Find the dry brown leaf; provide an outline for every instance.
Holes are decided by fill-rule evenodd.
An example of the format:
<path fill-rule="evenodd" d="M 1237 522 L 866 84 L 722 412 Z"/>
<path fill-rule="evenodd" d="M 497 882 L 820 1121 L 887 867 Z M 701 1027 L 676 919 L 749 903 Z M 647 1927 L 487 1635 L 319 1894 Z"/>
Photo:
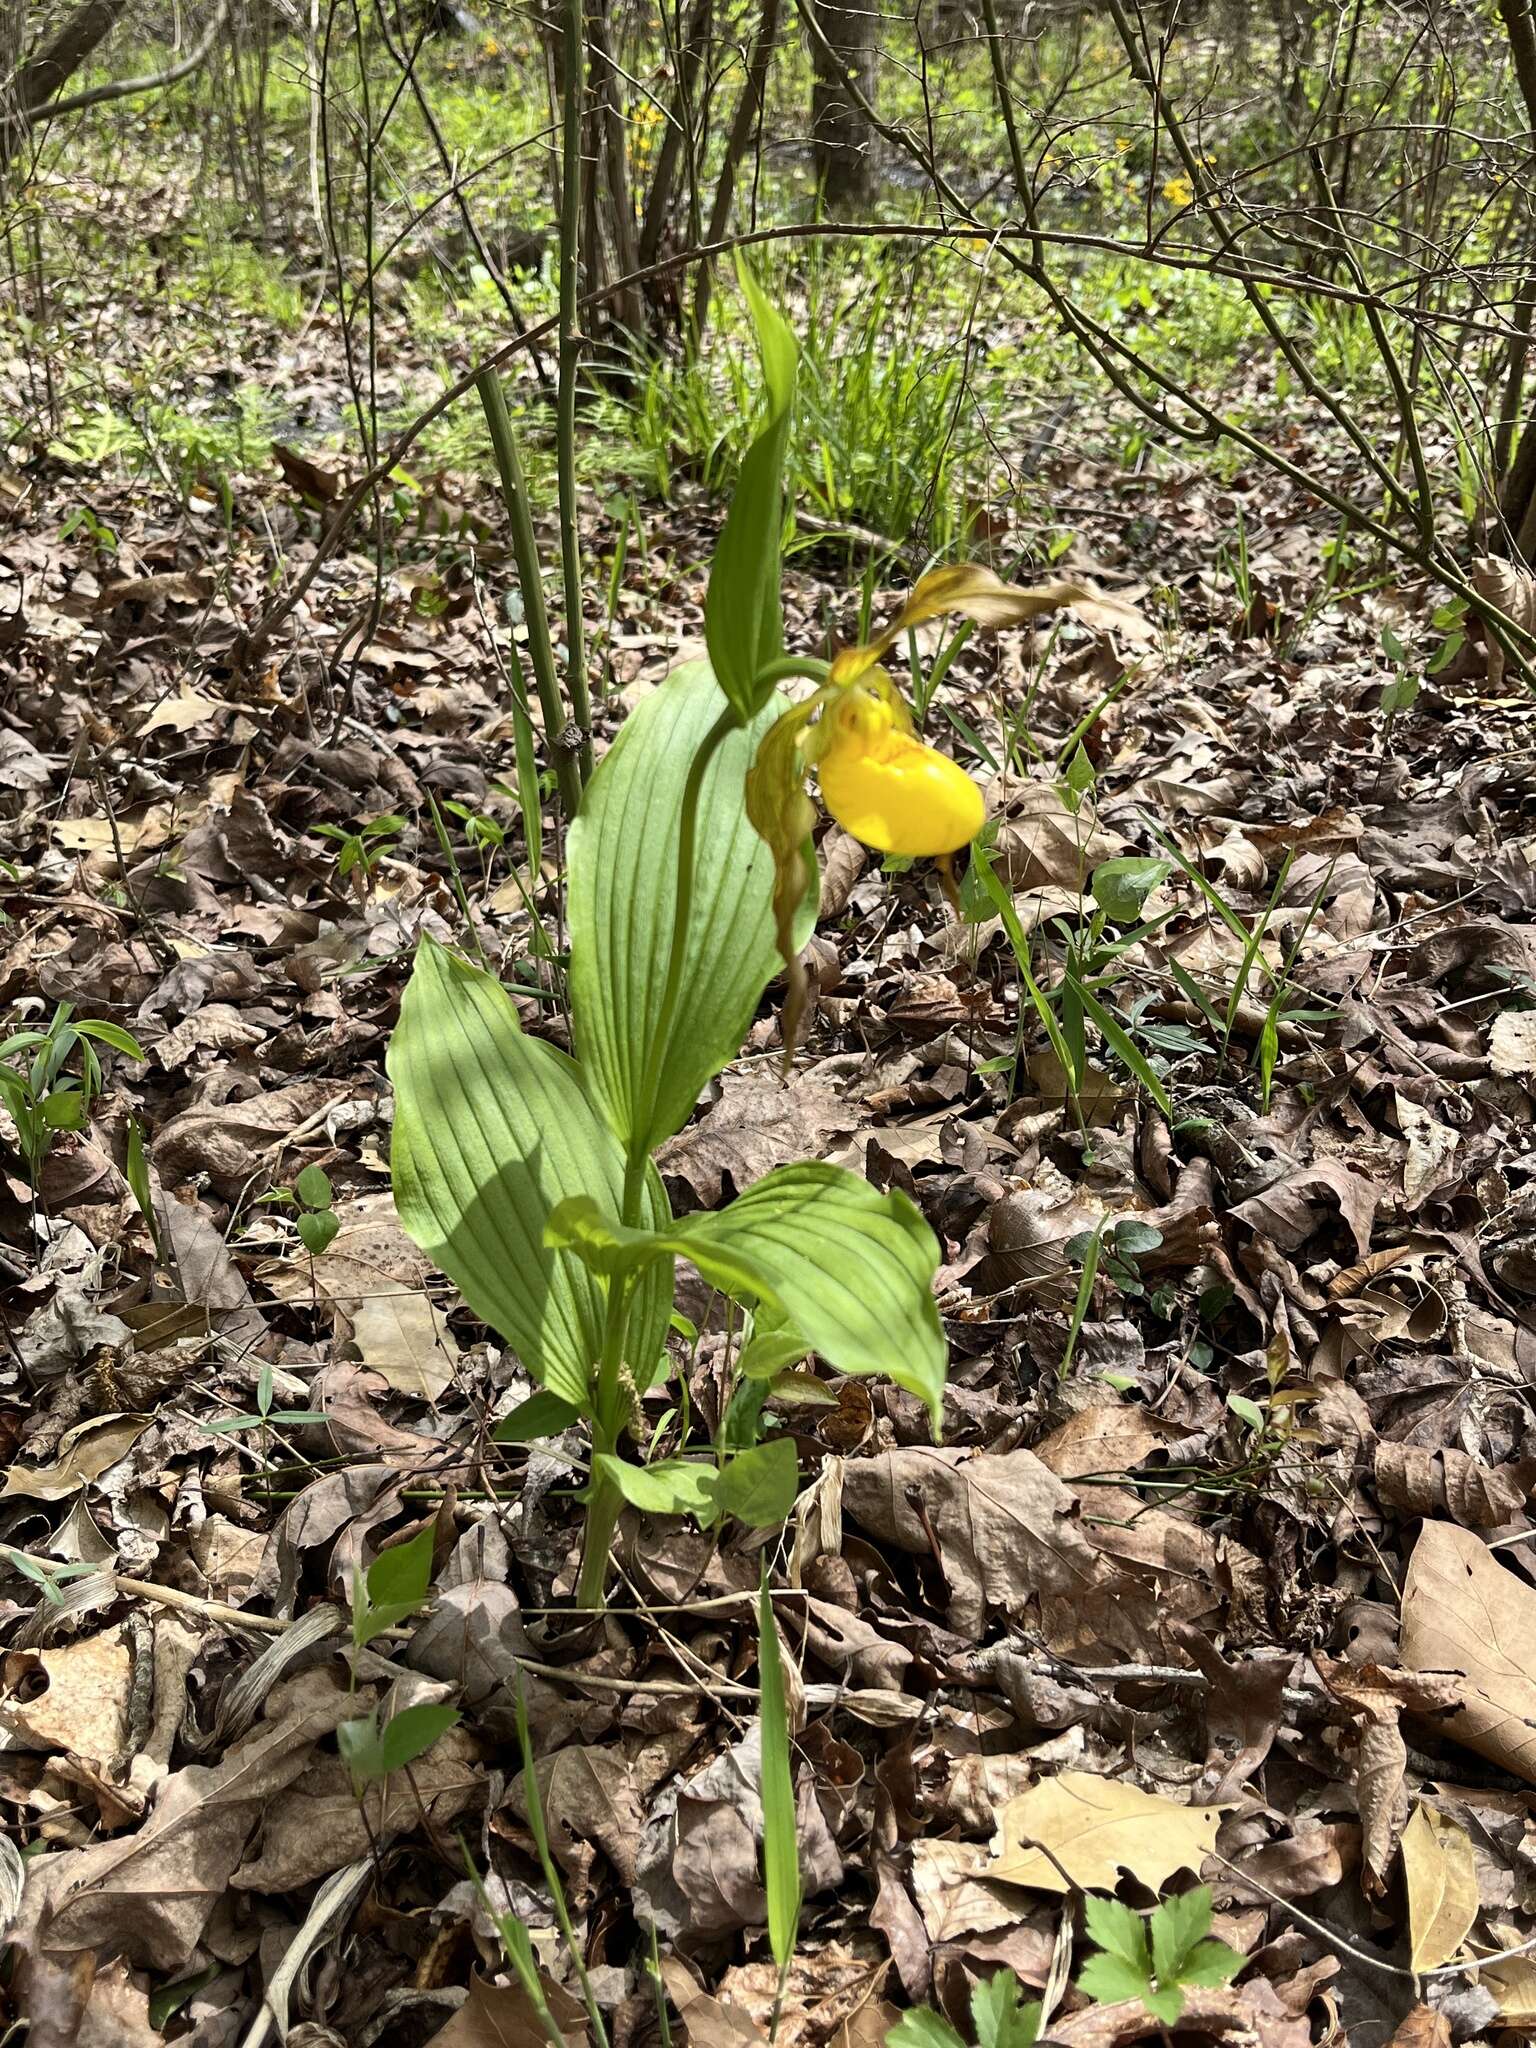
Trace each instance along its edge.
<path fill-rule="evenodd" d="M 0 1663 L 0 1725 L 9 1733 L 11 1747 L 46 1751 L 67 1751 L 101 1765 L 111 1764 L 122 1749 L 128 1726 L 128 1701 L 133 1664 L 121 1624 L 79 1642 L 52 1649 L 13 1651 Z"/>
<path fill-rule="evenodd" d="M 661 1146 L 656 1165 L 670 1185 L 681 1182 L 697 1207 L 713 1210 L 776 1167 L 793 1160 L 819 1158 L 856 1128 L 859 1118 L 833 1087 L 799 1077 L 785 1084 L 776 1065 L 723 1076 L 720 1097 L 699 1120 Z"/>
<path fill-rule="evenodd" d="M 429 2048 L 549 2048 L 548 2038 L 528 1994 L 520 1983 L 496 1985 L 476 1973 L 471 1976 L 466 2002 L 430 2040 Z M 550 2013 L 569 2048 L 581 2048 L 587 2039 L 586 2010 L 578 1999 L 541 1972 L 541 1990 Z M 297 2030 L 289 2034 L 290 2043 L 297 2038 Z"/>
<path fill-rule="evenodd" d="M 1392 1441 L 1376 1445 L 1374 1475 L 1377 1494 L 1383 1505 L 1429 1519 L 1441 1513 L 1470 1528 L 1496 1528 L 1524 1510 L 1528 1491 L 1514 1471 L 1487 1467 L 1466 1453 L 1449 1446 L 1436 1450 Z"/>
<path fill-rule="evenodd" d="M 1396 2029 L 1386 2048 L 1452 2048 L 1453 2036 L 1450 2022 L 1446 2015 L 1420 2004 L 1410 2011 Z"/>
<path fill-rule="evenodd" d="M 1461 1744 L 1531 1782 L 1536 1782 L 1536 1593 L 1501 1565 L 1474 1533 L 1447 1522 L 1426 1521 L 1411 1557 L 1402 1602 L 1402 1662 L 1416 1672 L 1460 1672 L 1464 1705 L 1443 1724 L 1446 1732 Z"/>
<path fill-rule="evenodd" d="M 1023 1913 L 1015 1894 L 987 1878 L 992 1864 L 988 1851 L 980 1844 L 925 1838 L 911 1844 L 910 1882 L 929 1937 L 935 1942 L 956 1940 L 968 1935 L 994 1932 L 1017 1925 Z"/>
<path fill-rule="evenodd" d="M 661 1974 L 667 1992 L 680 2017 L 693 2048 L 759 2048 L 769 2038 L 745 2010 L 732 2002 L 716 1999 L 707 1994 L 686 1964 L 674 1956 L 665 1956 L 661 1964 Z"/>
<path fill-rule="evenodd" d="M 219 712 L 236 708 L 226 700 L 207 695 L 184 682 L 176 694 L 164 697 L 153 708 L 135 736 L 138 741 L 158 730 L 172 730 L 178 733 L 187 732 Z"/>
<path fill-rule="evenodd" d="M 456 1363 L 442 1344 L 438 1319 L 425 1293 L 388 1287 L 353 1302 L 350 1309 L 354 1341 L 365 1367 L 381 1375 L 392 1389 L 434 1403 L 452 1381 Z"/>
<path fill-rule="evenodd" d="M 1508 1077 L 1536 1074 L 1536 1011 L 1504 1010 L 1494 1019 L 1489 1032 L 1489 1051 L 1490 1065 L 1496 1074 Z"/>
<path fill-rule="evenodd" d="M 1411 1948 L 1410 1966 L 1416 1973 L 1440 1967 L 1456 1955 L 1476 1919 L 1480 1903 L 1474 1846 L 1465 1830 L 1435 1808 L 1419 1800 L 1404 1831 L 1401 1844 L 1408 1900 Z"/>
<path fill-rule="evenodd" d="M 1500 2016 L 1507 2026 L 1525 2032 L 1536 2031 L 1536 1956 L 1522 1956 L 1485 1967 L 1480 1973 L 1481 1980 L 1487 1983 L 1498 2002 Z"/>
<path fill-rule="evenodd" d="M 1287 2015 L 1266 1979 L 1239 1988 L 1189 1989 L 1185 1995 L 1178 2030 L 1197 2038 L 1232 2041 L 1239 2048 L 1308 2048 L 1312 2034 L 1307 2020 Z M 1052 2022 L 1049 2038 L 1054 2048 L 1128 2048 L 1128 2044 L 1154 2038 L 1160 2031 L 1139 1999 L 1103 2005 L 1094 2004 Z"/>
<path fill-rule="evenodd" d="M 14 1937 L 21 1947 L 65 1954 L 90 1949 L 119 1951 L 131 1961 L 173 1971 L 187 1964 L 268 1806 L 310 1764 L 314 1742 L 357 1711 L 357 1702 L 319 1674 L 312 1674 L 294 1707 L 230 1748 L 215 1766 L 188 1765 L 162 1783 L 149 1819 L 133 1835 L 43 1859 L 31 1866 Z"/>
<path fill-rule="evenodd" d="M 208 580 L 197 571 L 168 571 L 159 573 L 115 579 L 102 589 L 96 603 L 97 612 L 114 609 L 126 603 L 148 605 L 164 601 L 188 604 L 204 603 L 208 595 Z"/>
<path fill-rule="evenodd" d="M 1405 1783 L 1408 1751 L 1398 1723 L 1404 1711 L 1438 1714 L 1460 1701 L 1460 1681 L 1441 1673 L 1423 1674 L 1364 1662 L 1355 1664 L 1313 1652 L 1313 1663 L 1330 1691 L 1355 1717 L 1359 1731 L 1356 1761 L 1356 1797 L 1362 1824 L 1362 1888 L 1371 1896 L 1382 1895 L 1409 1811 Z"/>
<path fill-rule="evenodd" d="M 1067 1481 L 1089 1474 L 1120 1474 L 1138 1467 L 1165 1442 L 1165 1433 L 1159 1430 L 1144 1406 L 1126 1401 L 1102 1402 L 1078 1411 L 1036 1447 L 1035 1456 L 1060 1478 Z"/>
<path fill-rule="evenodd" d="M 1040 1593 L 1082 1597 L 1108 1570 L 1078 1525 L 1076 1498 L 1036 1456 L 1023 1449 L 996 1456 L 945 1447 L 913 1446 L 846 1463 L 843 1474 L 843 1507 L 873 1535 L 913 1554 L 932 1554 L 931 1530 L 943 1530 L 943 1566 L 951 1597 L 950 1626 L 973 1639 L 981 1635 L 988 1605 L 1021 1617 Z"/>
<path fill-rule="evenodd" d="M 1127 1870 L 1153 1891 L 1160 1891 L 1175 1871 L 1198 1868 L 1213 1848 L 1221 1816 L 1218 1808 L 1185 1806 L 1121 1781 L 1075 1771 L 1058 1774 L 1009 1801 L 1001 1813 L 996 1858 L 985 1873 L 993 1880 L 1064 1894 L 1075 1886 L 1113 1892 Z"/>
<path fill-rule="evenodd" d="M 21 1495 L 46 1501 L 63 1499 L 100 1477 L 127 1454 L 148 1425 L 148 1418 L 117 1414 L 90 1418 L 66 1430 L 59 1440 L 57 1458 L 43 1468 L 14 1464 L 9 1469 L 0 1497 Z"/>
<path fill-rule="evenodd" d="M 266 1805 L 258 1856 L 240 1863 L 228 1881 L 236 1890 L 281 1894 L 311 1883 L 370 1853 L 370 1841 L 382 1844 L 423 1824 L 422 1817 L 445 1838 L 452 1839 L 455 1821 L 480 1799 L 486 1781 L 475 1738 L 461 1726 L 448 1729 L 410 1768 L 368 1788 L 366 1824 L 342 1758 L 324 1754 Z"/>
<path fill-rule="evenodd" d="M 1472 581 L 1479 594 L 1528 632 L 1536 632 L 1536 577 L 1510 560 L 1494 555 L 1474 559 L 1471 565 Z M 1486 643 L 1489 687 L 1496 688 L 1502 683 L 1505 659 L 1503 649 L 1492 634 L 1486 634 Z"/>

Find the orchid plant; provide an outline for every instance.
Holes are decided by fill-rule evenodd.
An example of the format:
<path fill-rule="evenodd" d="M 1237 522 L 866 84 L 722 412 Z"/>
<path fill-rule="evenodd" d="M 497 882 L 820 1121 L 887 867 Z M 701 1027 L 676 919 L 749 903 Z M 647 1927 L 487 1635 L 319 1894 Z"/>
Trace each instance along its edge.
<path fill-rule="evenodd" d="M 880 638 L 824 661 L 784 652 L 781 598 L 782 470 L 798 356 L 790 328 L 743 271 L 762 356 L 766 406 L 712 562 L 706 605 L 707 661 L 682 666 L 632 713 L 589 784 L 567 838 L 572 1056 L 523 1031 L 510 996 L 490 974 L 424 937 L 388 1053 L 396 1103 L 391 1170 L 403 1226 L 514 1351 L 540 1390 L 499 1424 L 498 1438 L 523 1440 L 585 1422 L 592 1442 L 578 1602 L 601 1606 L 621 1507 L 772 1527 L 792 1508 L 797 1484 L 796 1450 L 787 1435 L 744 1444 L 729 1430 L 708 1453 L 639 1462 L 639 1400 L 665 1371 L 676 1259 L 684 1258 L 750 1317 L 734 1372 L 761 1399 L 811 1353 L 837 1374 L 883 1374 L 922 1400 L 937 1431 L 948 1353 L 932 1293 L 939 1245 L 911 1201 L 824 1161 L 778 1167 L 717 1212 L 673 1218 L 653 1153 L 688 1120 L 704 1087 L 736 1054 L 777 967 L 789 977 L 783 1027 L 788 1058 L 804 999 L 798 955 L 814 928 L 818 888 L 806 778 L 814 769 L 826 809 L 850 832 L 882 852 L 947 858 L 974 837 L 985 819 L 982 793 L 954 762 L 922 742 L 882 658 L 910 625 L 954 611 L 986 623 L 1016 622 L 1063 600 L 1060 590 L 1016 591 L 980 567 L 945 568 L 924 577 Z M 813 688 L 791 703 L 780 687 L 799 678 Z"/>

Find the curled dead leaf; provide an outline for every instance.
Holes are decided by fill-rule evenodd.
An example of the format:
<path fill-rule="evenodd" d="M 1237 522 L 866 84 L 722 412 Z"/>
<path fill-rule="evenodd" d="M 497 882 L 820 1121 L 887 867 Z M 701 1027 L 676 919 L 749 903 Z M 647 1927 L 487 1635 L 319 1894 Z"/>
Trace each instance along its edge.
<path fill-rule="evenodd" d="M 1524 1510 L 1528 1490 L 1514 1470 L 1491 1468 L 1450 1445 L 1434 1451 L 1419 1446 L 1395 1442 L 1376 1445 L 1374 1475 L 1377 1494 L 1383 1505 L 1417 1516 L 1449 1515 L 1455 1521 L 1471 1528 L 1497 1528 Z"/>

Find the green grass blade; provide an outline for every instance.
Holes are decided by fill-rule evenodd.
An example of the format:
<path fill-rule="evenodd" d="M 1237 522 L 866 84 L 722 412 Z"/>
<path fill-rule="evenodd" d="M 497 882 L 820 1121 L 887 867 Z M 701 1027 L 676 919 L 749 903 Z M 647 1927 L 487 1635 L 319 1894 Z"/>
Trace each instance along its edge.
<path fill-rule="evenodd" d="M 761 1777 L 764 1832 L 764 1870 L 770 1944 L 782 1978 L 792 1960 L 796 1944 L 801 1900 L 796 1816 L 790 1753 L 787 1703 L 779 1641 L 765 1574 L 760 1582 L 759 1611 L 761 1701 Z"/>

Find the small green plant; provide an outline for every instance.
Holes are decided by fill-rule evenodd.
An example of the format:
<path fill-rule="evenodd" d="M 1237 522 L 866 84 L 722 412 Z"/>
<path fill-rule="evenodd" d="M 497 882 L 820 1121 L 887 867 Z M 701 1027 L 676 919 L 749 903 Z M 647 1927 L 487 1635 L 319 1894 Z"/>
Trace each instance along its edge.
<path fill-rule="evenodd" d="M 972 1985 L 970 2012 L 974 2048 L 1033 2048 L 1039 2034 L 1042 2007 L 1038 2001 L 1023 2002 L 1020 1982 L 1013 1970 L 1005 1967 Z M 886 2035 L 886 2048 L 967 2048 L 963 2035 L 942 2015 L 926 2005 L 906 2011 Z"/>
<path fill-rule="evenodd" d="M 420 1703 L 405 1708 L 381 1722 L 377 1708 L 360 1717 L 337 1726 L 337 1747 L 347 1767 L 355 1795 L 361 1800 L 370 1784 L 381 1782 L 421 1757 L 461 1718 L 457 1709 L 448 1703 Z"/>
<path fill-rule="evenodd" d="M 1399 714 L 1412 708 L 1420 694 L 1422 679 L 1412 668 L 1410 658 L 1397 635 L 1389 625 L 1383 625 L 1381 637 L 1383 651 L 1394 664 L 1394 677 L 1382 690 L 1380 705 L 1383 721 L 1382 741 L 1383 751 L 1390 751 L 1395 724 Z"/>
<path fill-rule="evenodd" d="M 265 1362 L 259 1372 L 255 1395 L 255 1411 L 220 1417 L 204 1425 L 215 1434 L 232 1434 L 255 1428 L 260 1431 L 262 1440 L 262 1463 L 267 1463 L 267 1433 L 270 1428 L 321 1423 L 326 1419 L 322 1412 L 305 1409 L 274 1409 L 273 1404 L 275 1394 L 273 1368 Z"/>
<path fill-rule="evenodd" d="M 329 1178 L 317 1164 L 309 1163 L 302 1168 L 294 1183 L 294 1196 L 299 1206 L 296 1227 L 301 1240 L 312 1258 L 320 1256 L 333 1241 L 339 1228 L 339 1221 L 334 1212 L 332 1187 Z"/>
<path fill-rule="evenodd" d="M 22 1029 L 0 1042 L 0 1095 L 16 1127 L 18 1147 L 31 1185 L 36 1189 L 46 1156 L 59 1132 L 84 1130 L 92 1103 L 103 1087 L 103 1075 L 95 1044 L 102 1044 L 134 1060 L 144 1060 L 144 1051 L 129 1031 L 100 1019 L 73 1020 L 71 1003 L 59 1003 L 47 1027 Z M 67 1062 L 78 1053 L 79 1075 L 65 1072 Z"/>
<path fill-rule="evenodd" d="M 1171 1120 L 1173 1108 L 1164 1083 L 1107 999 L 1122 955 L 1165 920 L 1136 921 L 1145 898 L 1169 870 L 1166 862 L 1126 857 L 1104 863 L 1091 880 L 1097 908 L 1081 931 L 1059 923 L 1064 949 L 1061 973 L 1051 987 L 1044 986 L 1034 971 L 1034 948 L 984 837 L 974 846 L 961 903 L 963 914 L 974 923 L 991 914 L 1000 917 L 1025 992 L 1062 1070 L 1068 1095 L 1086 1134 L 1081 1104 L 1088 1077 L 1087 1024 L 1091 1022 L 1107 1046 Z M 1110 938 L 1107 928 L 1112 920 L 1129 926 Z"/>
<path fill-rule="evenodd" d="M 107 557 L 115 554 L 118 546 L 118 536 L 112 527 L 100 519 L 89 505 L 82 503 L 67 516 L 59 532 L 59 542 L 67 541 L 77 533 L 83 532 L 99 555 Z"/>
<path fill-rule="evenodd" d="M 369 1785 L 381 1783 L 425 1754 L 461 1717 L 451 1704 L 421 1702 L 381 1720 L 379 1707 L 337 1726 L 337 1746 L 348 1772 L 364 1823 L 368 1827 L 366 1796 Z M 435 1524 L 430 1522 L 413 1539 L 383 1550 L 365 1573 L 355 1571 L 352 1584 L 351 1681 L 355 1689 L 358 1654 L 369 1642 L 408 1619 L 425 1602 L 431 1582 Z"/>
<path fill-rule="evenodd" d="M 337 842 L 335 866 L 338 881 L 350 881 L 360 900 L 366 900 L 375 886 L 378 869 L 393 853 L 406 824 L 405 818 L 393 814 L 382 814 L 354 829 L 324 823 L 311 828 L 313 834 Z"/>
<path fill-rule="evenodd" d="M 1209 1937 L 1213 1906 L 1208 1886 L 1163 1899 L 1145 1923 L 1137 1912 L 1116 1900 L 1088 1894 L 1083 1904 L 1087 1932 L 1101 1952 L 1089 1958 L 1079 1974 L 1079 1987 L 1092 1998 L 1107 2004 L 1138 1998 L 1161 2027 L 1172 2027 L 1182 2015 L 1189 1989 L 1225 1986 L 1243 1965 L 1245 1958 L 1223 1941 Z"/>
<path fill-rule="evenodd" d="M 1125 1295 L 1142 1296 L 1146 1291 L 1134 1260 L 1161 1245 L 1163 1238 L 1160 1229 L 1129 1216 L 1111 1224 L 1104 1217 L 1094 1229 L 1076 1234 L 1063 1248 L 1068 1262 L 1081 1266 L 1080 1280 L 1069 1325 L 1068 1340 L 1058 1375 L 1063 1381 L 1068 1377 L 1075 1351 L 1092 1299 L 1095 1282 L 1101 1269 Z"/>
<path fill-rule="evenodd" d="M 340 1226 L 333 1208 L 333 1189 L 328 1175 L 317 1165 L 310 1163 L 301 1169 L 291 1189 L 275 1188 L 258 1198 L 258 1204 L 296 1210 L 295 1225 L 300 1239 L 311 1258 L 319 1257 L 332 1243 Z"/>
<path fill-rule="evenodd" d="M 354 1652 L 411 1616 L 425 1601 L 431 1582 L 435 1527 L 430 1523 L 409 1540 L 382 1550 L 366 1572 L 355 1571 L 351 1589 L 351 1639 Z"/>

